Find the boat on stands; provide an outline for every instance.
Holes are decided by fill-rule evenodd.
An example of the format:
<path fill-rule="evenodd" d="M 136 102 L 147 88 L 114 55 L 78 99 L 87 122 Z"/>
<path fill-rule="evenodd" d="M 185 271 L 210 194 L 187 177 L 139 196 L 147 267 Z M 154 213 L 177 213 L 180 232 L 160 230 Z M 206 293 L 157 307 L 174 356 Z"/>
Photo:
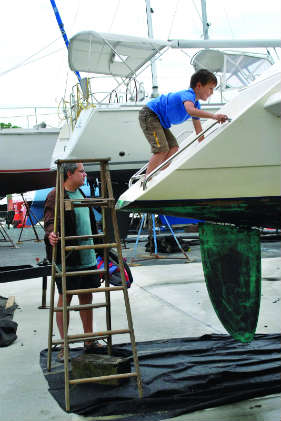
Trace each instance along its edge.
<path fill-rule="evenodd" d="M 50 164 L 59 133 L 59 128 L 48 128 L 39 127 L 35 128 L 14 128 L 0 129 L 0 146 L 1 150 L 0 159 L 0 194 L 2 197 L 10 193 L 19 193 L 43 188 L 52 186 L 55 182 L 55 176 Z"/>
<path fill-rule="evenodd" d="M 136 174 L 131 181 L 131 187 L 121 195 L 117 203 L 117 208 L 122 210 L 144 212 L 195 218 L 208 221 L 248 226 L 280 228 L 281 223 L 280 212 L 280 97 L 280 83 L 281 77 L 280 66 L 274 65 L 262 76 L 247 86 L 234 98 L 220 109 L 220 113 L 227 114 L 231 120 L 221 125 L 208 121 L 203 126 L 204 140 L 198 143 L 199 136 L 192 135 L 181 143 L 179 151 L 167 161 L 158 167 L 146 177 L 144 175 L 145 167 Z M 167 163 L 171 165 L 163 169 Z"/>

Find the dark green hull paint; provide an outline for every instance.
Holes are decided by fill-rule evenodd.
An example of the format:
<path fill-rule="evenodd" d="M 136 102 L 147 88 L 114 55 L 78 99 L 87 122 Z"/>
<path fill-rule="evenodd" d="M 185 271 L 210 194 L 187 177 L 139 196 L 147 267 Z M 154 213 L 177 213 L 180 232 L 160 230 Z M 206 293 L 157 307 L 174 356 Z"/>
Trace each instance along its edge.
<path fill-rule="evenodd" d="M 240 226 L 260 227 L 277 228 L 281 228 L 281 201 L 279 195 L 274 197 L 243 198 L 225 199 L 209 199 L 187 200 L 147 201 L 139 201 L 126 203 L 121 201 L 117 203 L 117 207 L 121 210 L 133 212 L 155 213 L 160 214 L 182 217 L 188 217 L 206 221 L 228 223 Z"/>
<path fill-rule="evenodd" d="M 211 301 L 218 317 L 227 331 L 236 339 L 242 342 L 250 342 L 254 336 L 258 319 L 260 303 L 261 289 L 261 259 L 259 231 L 252 229 L 242 228 L 226 225 L 205 223 L 199 225 L 200 242 L 202 261 L 206 284 Z"/>

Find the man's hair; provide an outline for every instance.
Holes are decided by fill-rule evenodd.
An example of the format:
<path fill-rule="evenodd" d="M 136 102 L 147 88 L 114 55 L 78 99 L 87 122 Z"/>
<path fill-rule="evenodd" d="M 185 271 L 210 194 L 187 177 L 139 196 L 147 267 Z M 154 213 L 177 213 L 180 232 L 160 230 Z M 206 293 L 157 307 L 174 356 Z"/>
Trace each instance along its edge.
<path fill-rule="evenodd" d="M 190 86 L 193 90 L 196 87 L 197 83 L 201 83 L 204 86 L 209 83 L 215 83 L 213 84 L 217 85 L 217 79 L 215 75 L 211 72 L 206 69 L 200 69 L 192 75 L 190 82 Z"/>
<path fill-rule="evenodd" d="M 72 175 L 74 173 L 77 168 L 77 163 L 64 163 L 63 166 L 64 176 L 64 180 L 65 182 L 67 178 L 67 174 L 68 170 Z"/>

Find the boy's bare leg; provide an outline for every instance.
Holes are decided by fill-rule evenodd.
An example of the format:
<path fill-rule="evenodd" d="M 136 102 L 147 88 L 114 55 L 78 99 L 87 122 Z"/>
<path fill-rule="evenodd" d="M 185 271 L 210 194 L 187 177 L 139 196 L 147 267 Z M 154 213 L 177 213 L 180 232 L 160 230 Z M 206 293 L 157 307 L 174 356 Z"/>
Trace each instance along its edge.
<path fill-rule="evenodd" d="M 167 154 L 166 158 L 164 159 L 166 160 L 177 152 L 179 148 L 178 146 L 175 146 L 171 148 Z M 169 162 L 168 164 L 163 167 L 162 170 L 166 169 L 170 164 Z"/>
<path fill-rule="evenodd" d="M 168 152 L 158 152 L 160 153 L 153 154 L 148 164 L 148 166 L 146 171 L 146 175 L 147 175 L 160 165 L 160 164 L 166 160 L 166 155 L 167 157 Z"/>
<path fill-rule="evenodd" d="M 160 165 L 162 163 L 168 159 L 171 156 L 178 151 L 179 147 L 178 146 L 174 146 L 167 152 L 160 152 L 156 154 L 153 155 L 150 160 L 146 171 L 146 175 L 147 175 Z M 169 164 L 167 164 L 163 169 L 167 168 Z"/>

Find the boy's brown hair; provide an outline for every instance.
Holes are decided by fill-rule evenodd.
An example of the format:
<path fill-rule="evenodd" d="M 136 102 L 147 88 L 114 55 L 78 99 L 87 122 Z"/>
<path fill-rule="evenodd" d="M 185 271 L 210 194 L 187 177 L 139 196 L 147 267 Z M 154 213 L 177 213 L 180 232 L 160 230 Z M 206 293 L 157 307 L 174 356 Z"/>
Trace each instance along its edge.
<path fill-rule="evenodd" d="M 204 86 L 209 83 L 215 83 L 213 84 L 217 85 L 217 79 L 215 75 L 211 72 L 206 69 L 201 69 L 199 70 L 193 74 L 190 80 L 190 86 L 193 90 L 196 87 L 197 83 L 201 83 Z"/>

